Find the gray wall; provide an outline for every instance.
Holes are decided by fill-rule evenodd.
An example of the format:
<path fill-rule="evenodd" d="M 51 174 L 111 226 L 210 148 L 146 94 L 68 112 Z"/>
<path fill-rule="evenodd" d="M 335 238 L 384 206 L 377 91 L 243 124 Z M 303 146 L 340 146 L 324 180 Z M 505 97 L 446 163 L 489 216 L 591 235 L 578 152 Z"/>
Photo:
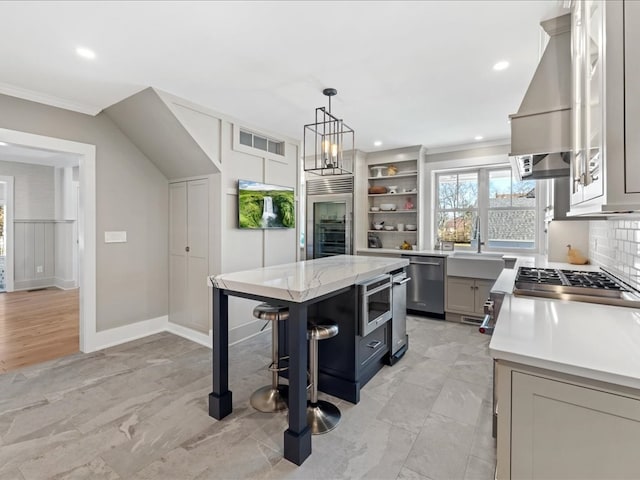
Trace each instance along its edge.
<path fill-rule="evenodd" d="M 166 293 L 168 288 L 168 181 L 149 160 L 126 137 L 105 114 L 94 117 L 7 96 L 0 95 L 0 127 L 9 129 L 96 145 L 97 261 L 97 330 L 99 331 L 165 315 L 168 310 Z M 127 243 L 104 244 L 104 230 L 127 230 Z"/>
<path fill-rule="evenodd" d="M 7 161 L 2 161 L 8 159 L 2 158 L 0 162 L 0 175 L 14 177 L 14 220 L 44 220 L 54 220 L 54 200 L 55 196 L 54 167 Z M 0 112 L 0 118 L 4 116 L 4 112 Z"/>

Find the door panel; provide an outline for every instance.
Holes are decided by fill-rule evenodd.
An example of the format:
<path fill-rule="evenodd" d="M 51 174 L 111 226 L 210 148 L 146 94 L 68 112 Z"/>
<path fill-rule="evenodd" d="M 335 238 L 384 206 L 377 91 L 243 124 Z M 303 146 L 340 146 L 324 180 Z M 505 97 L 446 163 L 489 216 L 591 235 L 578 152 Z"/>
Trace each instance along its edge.
<path fill-rule="evenodd" d="M 170 267 L 169 316 L 170 322 L 198 330 L 203 333 L 208 333 L 209 317 L 209 302 L 208 287 L 206 282 L 208 273 L 208 248 L 209 212 L 208 180 L 204 179 L 170 184 L 170 231 L 169 235 Z"/>
<path fill-rule="evenodd" d="M 189 248 L 187 270 L 188 275 L 187 286 L 187 305 L 190 314 L 189 323 L 193 328 L 204 333 L 208 333 L 208 288 L 207 284 L 208 262 L 208 180 L 198 180 L 188 182 L 187 193 L 188 191 L 187 213 L 188 223 L 187 227 Z"/>

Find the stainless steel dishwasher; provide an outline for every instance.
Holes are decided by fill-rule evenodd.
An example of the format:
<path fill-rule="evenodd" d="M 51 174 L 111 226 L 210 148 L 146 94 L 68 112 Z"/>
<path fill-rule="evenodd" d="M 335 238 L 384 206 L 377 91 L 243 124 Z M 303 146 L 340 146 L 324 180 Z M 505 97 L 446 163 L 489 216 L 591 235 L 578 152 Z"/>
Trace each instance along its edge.
<path fill-rule="evenodd" d="M 443 257 L 431 256 L 403 255 L 403 257 L 409 259 L 410 263 L 406 269 L 407 275 L 413 280 L 408 284 L 407 291 L 407 309 L 422 313 L 435 315 L 440 318 L 444 318 L 444 276 L 445 278 L 444 265 L 445 260 Z"/>

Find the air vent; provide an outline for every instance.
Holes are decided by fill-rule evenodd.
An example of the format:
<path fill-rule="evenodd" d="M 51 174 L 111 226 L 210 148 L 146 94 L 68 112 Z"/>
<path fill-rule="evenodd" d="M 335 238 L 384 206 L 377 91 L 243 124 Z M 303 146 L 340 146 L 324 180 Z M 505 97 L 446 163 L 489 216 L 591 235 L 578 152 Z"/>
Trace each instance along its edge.
<path fill-rule="evenodd" d="M 306 190 L 308 195 L 321 194 L 348 193 L 352 193 L 354 189 L 354 178 L 350 175 L 337 175 L 335 176 L 307 180 L 306 185 Z"/>
<path fill-rule="evenodd" d="M 241 129 L 239 133 L 239 143 L 246 146 L 278 155 L 284 156 L 284 141 L 275 140 Z"/>

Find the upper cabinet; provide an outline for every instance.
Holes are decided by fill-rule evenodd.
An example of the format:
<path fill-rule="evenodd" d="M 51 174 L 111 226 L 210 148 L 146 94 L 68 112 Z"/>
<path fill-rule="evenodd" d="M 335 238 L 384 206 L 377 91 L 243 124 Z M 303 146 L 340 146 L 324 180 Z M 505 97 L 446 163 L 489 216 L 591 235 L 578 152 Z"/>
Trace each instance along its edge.
<path fill-rule="evenodd" d="M 615 0 L 580 0 L 572 3 L 573 127 L 573 150 L 571 166 L 571 215 L 602 215 L 633 211 L 640 211 L 640 138 L 636 133 L 640 127 L 640 67 L 634 59 L 640 58 L 640 32 L 633 28 L 640 20 L 640 2 Z"/>

